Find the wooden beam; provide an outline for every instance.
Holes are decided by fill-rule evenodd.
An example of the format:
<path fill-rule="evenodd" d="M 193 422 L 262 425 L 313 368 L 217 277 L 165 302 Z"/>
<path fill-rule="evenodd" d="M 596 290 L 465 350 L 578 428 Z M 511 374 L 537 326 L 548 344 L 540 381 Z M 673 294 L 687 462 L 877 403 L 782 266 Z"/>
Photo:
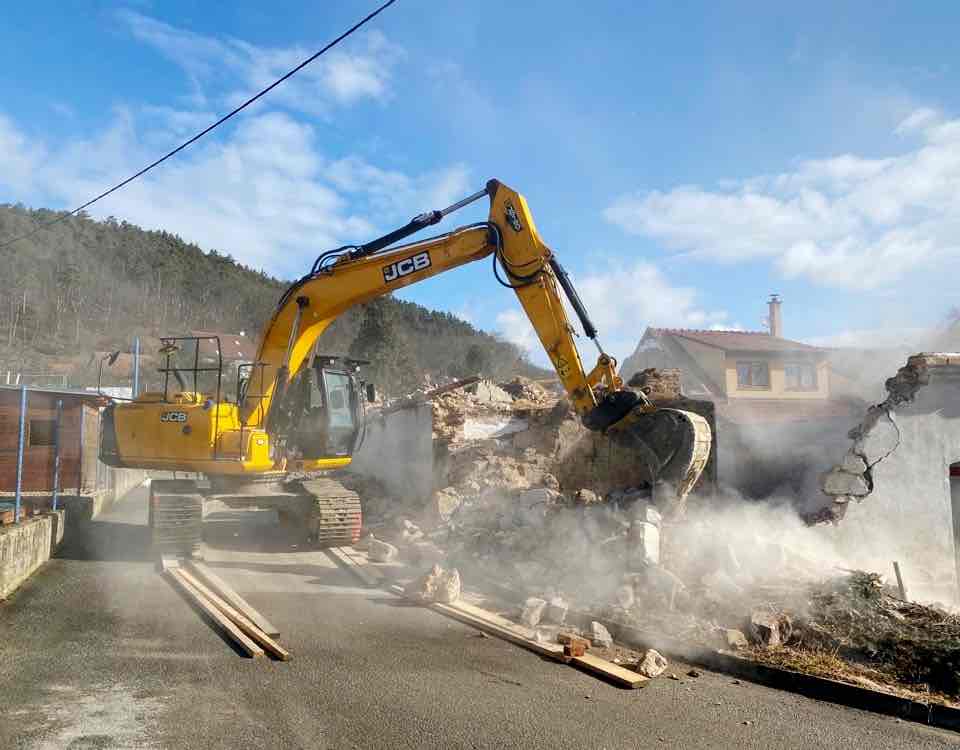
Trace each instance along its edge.
<path fill-rule="evenodd" d="M 224 581 L 204 564 L 200 562 L 191 560 L 187 563 L 190 569 L 194 572 L 221 597 L 250 620 L 262 631 L 268 635 L 274 636 L 279 635 L 279 630 L 255 609 Z"/>
<path fill-rule="evenodd" d="M 399 402 L 383 408 L 378 412 L 373 413 L 374 416 L 381 415 L 386 415 L 400 410 L 417 407 L 445 393 L 469 386 L 482 380 L 479 376 L 472 376 L 467 378 L 455 381 L 446 385 L 437 387 L 419 396 L 406 398 Z"/>
<path fill-rule="evenodd" d="M 257 658 L 264 655 L 264 650 L 245 635 L 242 631 L 199 592 L 196 588 L 183 578 L 184 570 L 177 568 L 172 568 L 166 571 L 166 575 L 199 606 L 210 619 L 220 628 L 250 657 Z"/>
<path fill-rule="evenodd" d="M 244 633 L 278 659 L 285 661 L 290 660 L 290 653 L 271 638 L 252 622 L 199 581 L 190 572 L 180 569 L 179 574 L 188 583 L 194 587 L 239 628 Z"/>
<path fill-rule="evenodd" d="M 563 662 L 567 661 L 562 645 L 536 641 L 530 637 L 530 632 L 507 619 L 493 613 L 463 602 L 448 604 L 434 602 L 425 605 L 435 611 L 546 657 Z M 390 590 L 399 595 L 404 596 L 403 589 L 399 586 L 391 586 Z"/>
<path fill-rule="evenodd" d="M 905 602 L 908 602 L 907 593 L 903 581 L 900 568 L 898 561 L 893 561 L 893 567 L 894 569 L 898 587 L 900 599 Z"/>
<path fill-rule="evenodd" d="M 632 689 L 644 687 L 649 682 L 648 678 L 640 674 L 624 668 L 612 662 L 590 654 L 571 658 L 570 663 L 604 679 L 608 680 L 620 686 Z"/>
<path fill-rule="evenodd" d="M 370 567 L 359 558 L 353 550 L 347 547 L 331 547 L 324 550 L 327 554 L 360 579 L 367 587 L 378 587 L 383 581 L 383 573 Z"/>

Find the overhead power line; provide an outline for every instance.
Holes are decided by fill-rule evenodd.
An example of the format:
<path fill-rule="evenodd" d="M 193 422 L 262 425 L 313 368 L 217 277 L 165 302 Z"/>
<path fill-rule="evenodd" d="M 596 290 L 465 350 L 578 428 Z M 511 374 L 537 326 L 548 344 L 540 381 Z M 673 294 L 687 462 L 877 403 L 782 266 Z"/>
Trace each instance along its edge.
<path fill-rule="evenodd" d="M 396 0 L 388 0 L 322 48 L 265 88 L 207 127 L 164 155 L 121 182 L 108 189 L 69 212 L 50 221 L 41 223 L 28 232 L 0 243 L 0 250 L 18 241 L 29 238 L 41 230 L 59 223 L 80 212 L 135 180 L 186 148 L 252 104 L 338 44 L 396 2 Z"/>

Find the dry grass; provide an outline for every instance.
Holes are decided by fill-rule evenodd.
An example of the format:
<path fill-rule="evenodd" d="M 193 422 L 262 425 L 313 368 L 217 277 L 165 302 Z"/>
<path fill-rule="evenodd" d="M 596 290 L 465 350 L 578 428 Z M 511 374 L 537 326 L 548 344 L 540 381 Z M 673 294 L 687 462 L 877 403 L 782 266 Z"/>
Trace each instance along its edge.
<path fill-rule="evenodd" d="M 834 652 L 796 649 L 785 647 L 771 649 L 759 647 L 753 647 L 742 652 L 743 656 L 759 663 L 814 676 L 831 679 L 911 699 L 923 703 L 935 703 L 960 708 L 960 702 L 942 693 L 905 686 L 897 680 L 895 675 L 876 668 L 847 661 Z"/>

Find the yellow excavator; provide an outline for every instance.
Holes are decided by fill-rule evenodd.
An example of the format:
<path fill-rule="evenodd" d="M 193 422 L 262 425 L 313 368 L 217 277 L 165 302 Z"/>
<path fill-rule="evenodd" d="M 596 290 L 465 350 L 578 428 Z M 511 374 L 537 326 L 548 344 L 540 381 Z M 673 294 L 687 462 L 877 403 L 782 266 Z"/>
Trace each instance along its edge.
<path fill-rule="evenodd" d="M 361 361 L 314 353 L 317 338 L 346 309 L 471 262 L 491 257 L 496 280 L 515 291 L 583 425 L 631 449 L 647 471 L 666 506 L 680 506 L 710 458 L 711 434 L 708 423 L 696 413 L 655 407 L 640 393 L 624 388 L 615 359 L 602 350 L 595 329 L 567 273 L 538 233 L 523 195 L 492 179 L 484 189 L 444 209 L 418 215 L 406 225 L 366 244 L 338 248 L 319 255 L 309 272 L 286 289 L 260 339 L 256 360 L 237 367 L 236 399 L 226 398 L 220 341 L 210 337 L 217 356 L 200 358 L 201 341 L 193 337 L 162 338 L 163 388 L 106 408 L 102 422 L 101 459 L 112 466 L 191 473 L 202 478 L 152 481 L 148 518 L 155 548 L 194 556 L 199 555 L 204 502 L 215 499 L 229 506 L 273 506 L 283 515 L 304 521 L 318 546 L 346 546 L 357 540 L 362 524 L 360 498 L 323 471 L 347 467 L 363 429 L 364 402 L 374 399 L 372 388 L 359 379 Z M 489 218 L 422 241 L 396 244 L 485 196 L 490 202 Z M 600 353 L 595 367 L 585 371 L 560 291 Z"/>

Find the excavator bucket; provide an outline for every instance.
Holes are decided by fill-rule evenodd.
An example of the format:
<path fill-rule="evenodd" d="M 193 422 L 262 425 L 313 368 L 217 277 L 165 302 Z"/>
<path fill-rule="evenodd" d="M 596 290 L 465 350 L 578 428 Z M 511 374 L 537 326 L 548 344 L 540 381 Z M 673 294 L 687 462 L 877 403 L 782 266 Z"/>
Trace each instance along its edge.
<path fill-rule="evenodd" d="M 648 407 L 637 406 L 618 422 L 609 427 L 607 433 L 616 443 L 635 453 L 646 466 L 653 483 L 653 500 L 666 520 L 675 519 L 684 515 L 687 496 L 700 477 L 710 457 L 712 434 L 708 422 L 698 414 L 682 410 L 665 408 L 652 410 Z"/>

